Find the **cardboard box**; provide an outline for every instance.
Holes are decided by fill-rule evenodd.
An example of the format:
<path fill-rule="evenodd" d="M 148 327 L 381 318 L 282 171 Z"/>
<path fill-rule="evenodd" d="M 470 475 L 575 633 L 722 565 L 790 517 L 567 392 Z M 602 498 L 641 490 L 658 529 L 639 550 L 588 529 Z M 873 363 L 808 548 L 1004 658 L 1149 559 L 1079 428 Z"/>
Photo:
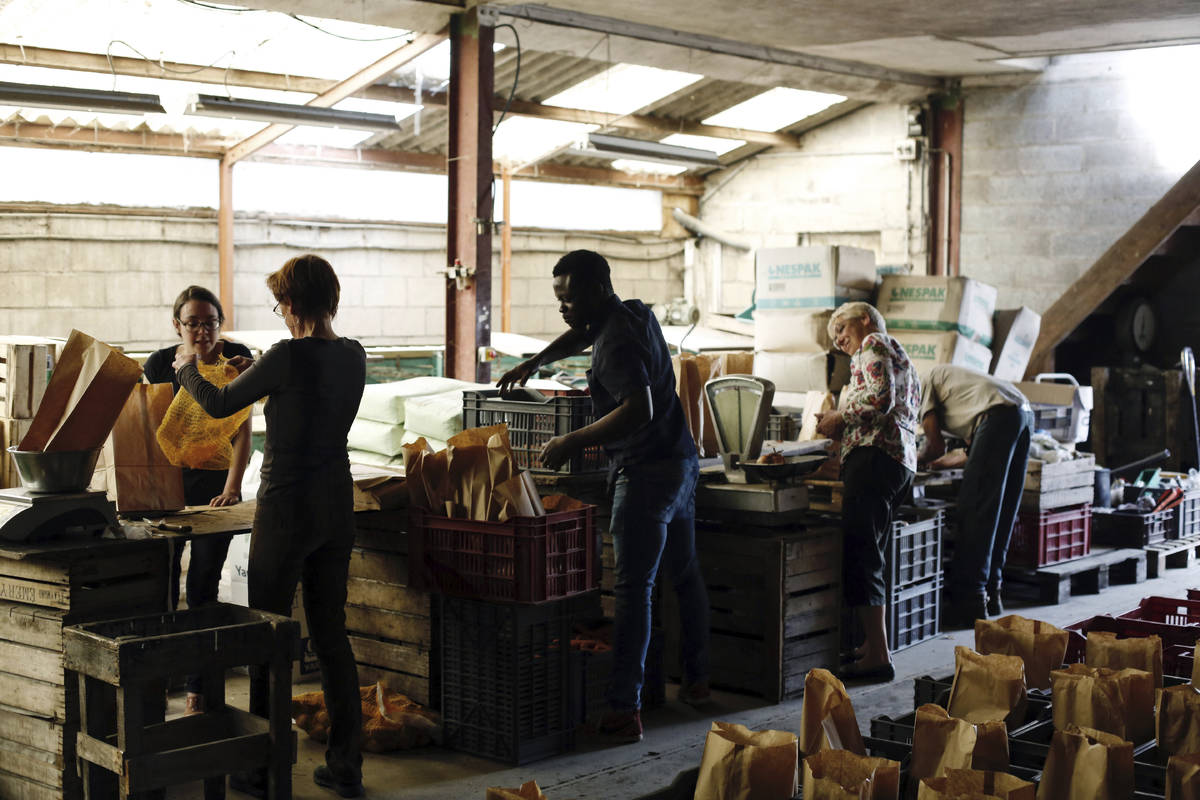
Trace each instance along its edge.
<path fill-rule="evenodd" d="M 764 351 L 754 353 L 754 375 L 772 381 L 777 392 L 839 391 L 850 381 L 850 358 L 844 354 L 832 352 L 809 353 L 805 352 L 772 352 Z"/>
<path fill-rule="evenodd" d="M 815 312 L 778 310 L 772 311 L 763 310 L 755 313 L 754 350 L 759 351 L 798 352 L 827 352 L 834 348 L 828 333 L 828 323 L 834 311 L 824 310 Z"/>
<path fill-rule="evenodd" d="M 893 332 L 888 330 L 904 347 L 920 378 L 924 381 L 932 367 L 941 364 L 950 364 L 976 370 L 982 373 L 987 373 L 991 362 L 991 352 L 987 347 L 956 332 L 931 332 L 902 330 Z"/>
<path fill-rule="evenodd" d="M 1036 429 L 1046 430 L 1058 441 L 1069 444 L 1085 441 L 1089 437 L 1090 417 L 1094 402 L 1092 386 L 1080 386 L 1072 375 L 1054 373 L 1037 375 L 1035 381 L 1015 383 L 1016 388 L 1023 393 L 1033 407 Z M 1070 416 L 1057 412 L 1062 408 L 1071 408 Z M 1046 414 L 1039 413 L 1042 408 L 1050 412 Z M 1044 420 L 1052 420 L 1050 425 Z"/>
<path fill-rule="evenodd" d="M 1039 334 L 1041 316 L 1027 307 L 1011 310 L 996 310 L 993 319 L 993 358 L 991 368 L 991 374 L 1004 380 L 1015 382 L 1023 380 Z"/>
<path fill-rule="evenodd" d="M 905 331 L 955 332 L 986 346 L 991 344 L 993 336 L 993 318 L 997 296 L 997 288 L 968 278 L 944 276 L 911 276 L 896 275 L 884 277 L 879 292 L 877 307 L 885 320 L 890 334 Z"/>
<path fill-rule="evenodd" d="M 756 285 L 755 302 L 757 310 L 770 311 L 803 309 L 810 310 L 833 309 L 850 299 L 866 299 L 875 286 L 876 278 L 873 252 L 865 249 L 841 246 L 810 246 L 760 249 L 756 253 Z"/>

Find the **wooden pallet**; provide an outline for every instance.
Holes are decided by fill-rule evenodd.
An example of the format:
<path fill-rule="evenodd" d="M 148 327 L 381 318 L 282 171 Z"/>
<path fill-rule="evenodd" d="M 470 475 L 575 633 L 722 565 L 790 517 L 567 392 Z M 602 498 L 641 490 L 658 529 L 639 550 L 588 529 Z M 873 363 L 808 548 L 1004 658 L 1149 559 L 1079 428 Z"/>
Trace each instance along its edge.
<path fill-rule="evenodd" d="M 711 682 L 718 687 L 759 695 L 772 702 L 802 695 L 805 674 L 813 667 L 836 667 L 839 651 L 841 605 L 841 531 L 823 522 L 810 528 L 795 527 L 783 532 L 748 531 L 744 527 L 698 528 L 697 548 L 708 593 L 710 618 Z M 667 640 L 666 659 L 668 675 L 681 678 L 679 616 L 673 591 L 664 593 L 664 619 Z"/>
<path fill-rule="evenodd" d="M 407 511 L 400 510 L 356 513 L 356 545 L 351 555 L 347 585 L 346 626 L 358 666 L 359 678 L 362 683 L 378 681 L 426 706 L 435 707 L 438 702 L 436 659 L 430 594 L 409 587 Z"/>
<path fill-rule="evenodd" d="M 1089 555 L 1058 564 L 1038 568 L 1006 567 L 1004 571 L 1004 594 L 1026 594 L 1044 605 L 1062 604 L 1073 595 L 1096 594 L 1113 584 L 1128 584 L 1144 582 L 1148 576 L 1144 551 L 1135 549 L 1096 549 Z"/>
<path fill-rule="evenodd" d="M 1188 538 L 1157 543 L 1145 547 L 1147 577 L 1152 578 L 1159 577 L 1166 568 L 1187 568 L 1195 564 L 1200 553 L 1200 536 L 1193 536 Z"/>

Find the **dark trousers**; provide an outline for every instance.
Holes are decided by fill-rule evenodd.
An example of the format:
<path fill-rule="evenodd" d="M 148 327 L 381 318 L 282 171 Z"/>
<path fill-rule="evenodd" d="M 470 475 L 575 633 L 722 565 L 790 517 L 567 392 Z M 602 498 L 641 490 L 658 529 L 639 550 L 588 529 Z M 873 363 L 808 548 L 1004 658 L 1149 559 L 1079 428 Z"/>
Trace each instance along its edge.
<path fill-rule="evenodd" d="M 969 451 L 959 498 L 959 525 L 955 538 L 955 548 L 950 570 L 948 592 L 951 598 L 960 600 L 976 597 L 987 590 L 998 594 L 1010 539 L 1023 489 L 1033 421 L 1031 410 L 1011 406 L 997 406 L 987 411 L 977 426 Z"/>
<path fill-rule="evenodd" d="M 907 495 L 914 473 L 876 447 L 859 447 L 850 451 L 842 463 L 843 497 L 843 589 L 845 604 L 849 606 L 883 606 L 887 605 L 886 582 L 884 572 L 894 512 Z"/>
<path fill-rule="evenodd" d="M 324 474 L 297 486 L 265 493 L 258 500 L 249 552 L 248 583 L 250 607 L 283 615 L 290 615 L 297 583 L 303 583 L 303 601 L 313 648 L 318 658 L 326 706 L 331 721 L 325 760 L 338 780 L 357 783 L 361 778 L 361 705 L 356 664 L 345 629 L 348 565 L 354 539 L 353 496 L 349 474 Z M 265 716 L 269 707 L 268 681 L 260 669 L 251 673 L 250 712 Z"/>
<path fill-rule="evenodd" d="M 233 535 L 208 535 L 189 540 L 190 554 L 186 585 L 187 608 L 197 608 L 217 601 L 221 572 Z M 189 470 L 184 470 L 185 500 L 188 505 L 205 505 L 223 492 L 227 474 L 224 470 Z M 176 610 L 179 604 L 183 541 L 176 538 L 171 544 L 173 550 L 169 588 L 171 609 Z M 186 688 L 189 693 L 202 693 L 202 683 L 199 675 L 189 675 L 186 679 Z"/>

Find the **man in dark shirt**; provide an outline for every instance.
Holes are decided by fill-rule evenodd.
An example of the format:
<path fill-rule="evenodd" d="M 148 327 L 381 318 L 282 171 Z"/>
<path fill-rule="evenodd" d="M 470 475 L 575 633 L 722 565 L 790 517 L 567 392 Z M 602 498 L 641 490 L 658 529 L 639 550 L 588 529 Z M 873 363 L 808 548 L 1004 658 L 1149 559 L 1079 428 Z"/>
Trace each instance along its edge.
<path fill-rule="evenodd" d="M 601 444 L 609 457 L 609 483 L 613 487 L 612 532 L 616 557 L 614 665 L 608 696 L 611 711 L 600 721 L 600 732 L 616 740 L 633 742 L 641 740 L 640 697 L 650 630 L 651 596 L 660 563 L 665 566 L 680 600 L 685 676 L 679 699 L 694 706 L 708 701 L 708 602 L 694 544 L 694 494 L 699 472 L 697 455 L 676 391 L 669 350 L 655 317 L 641 300 L 621 301 L 612 290 L 609 265 L 600 254 L 579 249 L 562 257 L 553 269 L 555 292 L 563 319 L 570 328 L 540 353 L 503 376 L 498 383 L 502 391 L 527 380 L 541 366 L 592 348 L 592 366 L 587 375 L 596 421 L 586 427 L 550 440 L 542 450 L 543 464 L 555 470 L 580 449 Z"/>

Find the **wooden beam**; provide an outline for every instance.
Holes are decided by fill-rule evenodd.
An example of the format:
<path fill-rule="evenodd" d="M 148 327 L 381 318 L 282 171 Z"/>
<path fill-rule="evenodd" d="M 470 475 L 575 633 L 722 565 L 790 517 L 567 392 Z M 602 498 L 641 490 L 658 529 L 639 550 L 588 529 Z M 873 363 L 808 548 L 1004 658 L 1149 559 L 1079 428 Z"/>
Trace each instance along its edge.
<path fill-rule="evenodd" d="M 226 143 L 216 139 L 186 138 L 177 134 L 163 134 L 150 131 L 126 131 L 63 125 L 59 126 L 11 121 L 0 125 L 0 143 L 14 145 L 61 149 L 79 149 L 91 151 L 220 158 L 225 151 Z"/>
<path fill-rule="evenodd" d="M 394 72 L 402 66 L 444 41 L 446 37 L 446 30 L 436 33 L 419 34 L 413 40 L 316 96 L 307 105 L 315 107 L 327 108 Z M 296 127 L 291 124 L 273 123 L 230 148 L 225 157 L 231 164 L 243 159 Z"/>
<path fill-rule="evenodd" d="M 486 384 L 490 379 L 490 364 L 479 361 L 477 348 L 488 346 L 491 338 L 492 228 L 494 203 L 492 141 L 494 78 L 494 28 L 481 25 L 477 8 L 452 17 L 450 27 L 451 52 L 448 157 L 447 261 L 450 265 L 461 265 L 474 271 L 467 281 L 446 280 L 445 296 L 445 362 L 447 376 Z"/>
<path fill-rule="evenodd" d="M 233 178 L 233 165 L 223 159 L 219 163 L 218 247 L 219 275 L 219 296 L 226 319 L 225 325 L 228 330 L 235 330 L 234 263 L 234 215 L 232 182 Z"/>
<path fill-rule="evenodd" d="M 0 63 L 79 71 L 218 84 L 229 86 L 323 94 L 338 85 L 338 81 L 323 78 L 224 68 L 174 62 L 159 62 L 113 55 L 111 67 L 105 55 L 32 47 L 20 47 L 10 43 L 0 43 Z M 633 114 L 622 116 L 582 109 L 547 106 L 535 102 L 513 99 L 507 115 L 599 125 L 615 129 L 667 134 L 678 133 L 733 139 L 786 148 L 799 146 L 796 134 L 781 132 L 764 132 L 710 125 L 687 119 Z M 404 87 L 371 84 L 353 92 L 351 96 L 416 105 L 418 100 L 415 90 Z M 420 104 L 445 108 L 447 101 L 445 92 L 423 92 L 420 99 Z M 498 97 L 492 101 L 497 116 L 507 97 Z"/>
<path fill-rule="evenodd" d="M 1200 203 L 1200 161 L 1194 166 L 1088 269 L 1063 294 L 1042 316 L 1042 328 L 1031 358 L 1031 365 L 1043 365 L 1052 362 L 1054 349 L 1122 284 L 1132 276 L 1147 258 L 1170 236 L 1195 213 Z"/>

